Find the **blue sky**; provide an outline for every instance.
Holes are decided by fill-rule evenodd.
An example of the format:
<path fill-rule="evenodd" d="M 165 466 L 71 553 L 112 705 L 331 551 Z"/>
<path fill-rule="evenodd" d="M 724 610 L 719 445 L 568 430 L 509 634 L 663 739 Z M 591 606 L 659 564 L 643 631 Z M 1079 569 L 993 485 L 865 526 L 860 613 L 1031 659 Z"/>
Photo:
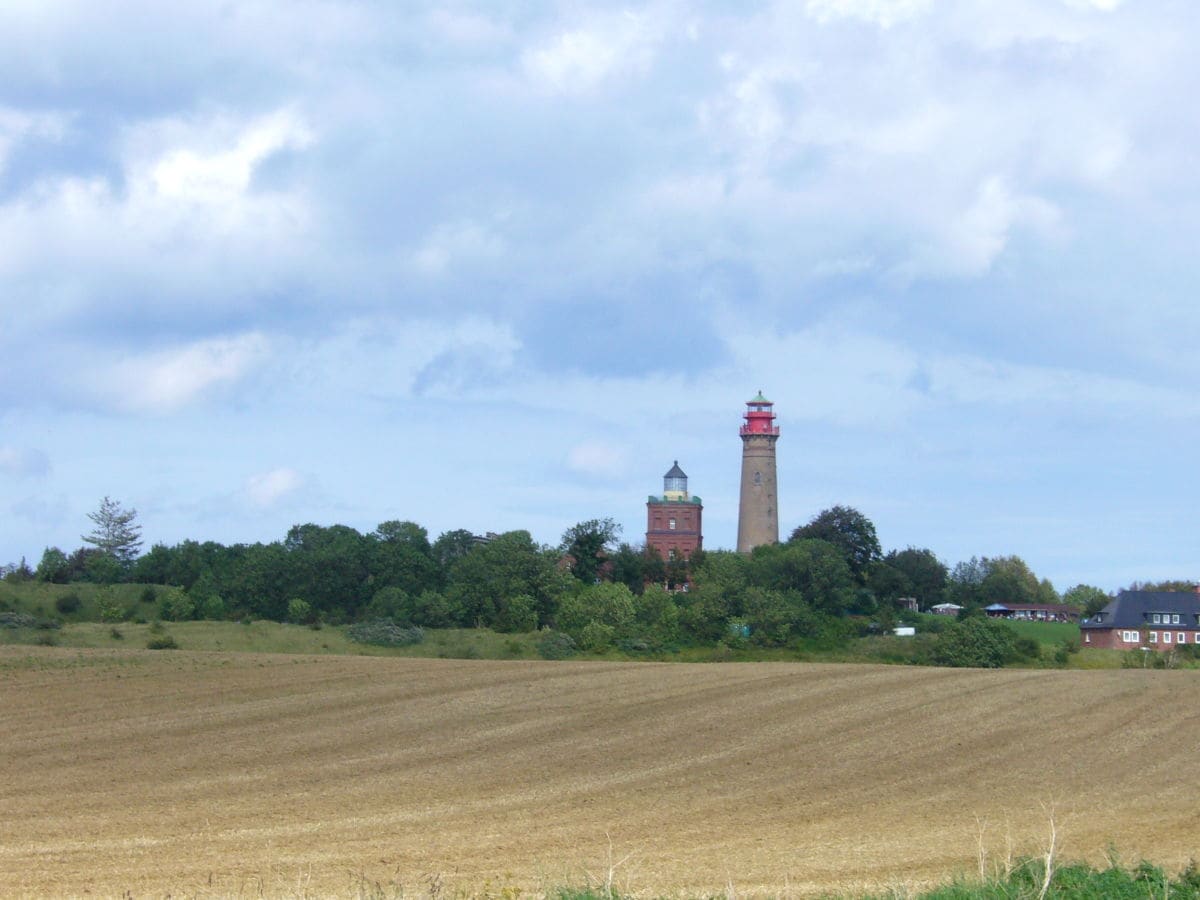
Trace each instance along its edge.
<path fill-rule="evenodd" d="M 815 0 L 775 3 L 387 3 L 308 0 L 187 3 L 9 0 L 0 12 L 0 563 L 77 545 L 103 495 L 137 508 L 147 542 L 268 540 L 303 521 L 370 529 L 386 519 L 413 519 L 431 531 L 527 529 L 548 544 L 579 519 L 613 516 L 633 541 L 644 533 L 644 501 L 676 458 L 705 502 L 706 546 L 734 545 L 742 404 L 760 388 L 778 405 L 781 525 L 785 534 L 831 504 L 855 505 L 875 522 L 884 547 L 929 546 L 949 565 L 973 555 L 1019 554 L 1058 587 L 1197 576 L 1195 447 L 1200 446 L 1196 233 L 1200 233 L 1200 122 L 1195 115 L 1200 7 L 1183 0 Z"/>

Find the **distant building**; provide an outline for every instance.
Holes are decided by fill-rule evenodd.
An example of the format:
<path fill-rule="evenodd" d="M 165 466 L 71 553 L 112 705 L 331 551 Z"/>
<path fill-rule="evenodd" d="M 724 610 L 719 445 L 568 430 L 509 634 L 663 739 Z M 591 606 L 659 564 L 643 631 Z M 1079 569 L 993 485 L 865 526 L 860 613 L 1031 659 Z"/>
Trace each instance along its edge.
<path fill-rule="evenodd" d="M 1084 647 L 1128 650 L 1142 647 L 1165 651 L 1180 645 L 1200 645 L 1200 592 L 1185 592 L 1122 591 L 1114 600 L 1093 616 L 1080 622 L 1081 641 Z"/>
<path fill-rule="evenodd" d="M 964 607 L 951 603 L 941 603 L 930 607 L 929 612 L 941 615 L 957 615 Z"/>
<path fill-rule="evenodd" d="M 781 431 L 774 423 L 773 404 L 760 392 L 748 402 L 743 425 L 739 432 L 743 444 L 737 544 L 738 552 L 749 553 L 756 545 L 779 543 L 776 465 L 776 445 Z"/>
<path fill-rule="evenodd" d="M 983 609 L 988 617 L 1032 621 L 1055 622 L 1074 622 L 1079 620 L 1081 611 L 1076 607 L 1064 604 L 997 603 L 993 603 Z"/>
<path fill-rule="evenodd" d="M 688 479 L 676 460 L 664 477 L 663 496 L 650 495 L 647 502 L 647 518 L 646 547 L 655 549 L 666 561 L 689 560 L 695 551 L 702 549 L 702 503 L 700 497 L 690 495 L 688 491 Z"/>

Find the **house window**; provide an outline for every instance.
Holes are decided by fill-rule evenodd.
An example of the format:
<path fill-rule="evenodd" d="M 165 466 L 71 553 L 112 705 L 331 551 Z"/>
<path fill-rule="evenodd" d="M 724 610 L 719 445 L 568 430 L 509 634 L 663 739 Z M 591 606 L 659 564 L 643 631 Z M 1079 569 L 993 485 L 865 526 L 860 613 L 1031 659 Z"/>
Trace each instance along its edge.
<path fill-rule="evenodd" d="M 1156 613 L 1151 616 L 1153 624 L 1161 624 L 1161 615 Z"/>
<path fill-rule="evenodd" d="M 668 550 L 668 561 L 675 561 L 676 557 L 676 549 L 672 548 Z"/>
<path fill-rule="evenodd" d="M 1186 642 L 1186 637 L 1185 633 L 1179 632 L 1176 636 L 1177 643 L 1181 643 L 1181 644 Z"/>
<path fill-rule="evenodd" d="M 1172 614 L 1171 624 L 1180 624 L 1181 620 L 1180 614 Z"/>
<path fill-rule="evenodd" d="M 1163 636 L 1163 643 L 1172 643 L 1172 633 L 1169 631 L 1164 631 Z"/>
<path fill-rule="evenodd" d="M 1151 643 L 1158 643 L 1158 633 L 1155 631 L 1151 631 L 1149 634 L 1149 638 Z"/>
<path fill-rule="evenodd" d="M 676 519 L 671 517 L 668 521 L 668 526 L 669 530 L 676 530 Z"/>
<path fill-rule="evenodd" d="M 1091 642 L 1090 637 L 1091 639 L 1090 632 L 1087 633 L 1085 633 L 1085 637 L 1084 639 L 1085 643 L 1089 643 Z"/>

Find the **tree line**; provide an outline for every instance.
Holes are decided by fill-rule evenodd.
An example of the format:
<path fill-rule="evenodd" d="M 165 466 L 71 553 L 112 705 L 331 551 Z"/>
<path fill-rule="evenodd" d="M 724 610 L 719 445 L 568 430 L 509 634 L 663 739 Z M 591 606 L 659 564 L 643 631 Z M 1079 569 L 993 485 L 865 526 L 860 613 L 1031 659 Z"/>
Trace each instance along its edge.
<path fill-rule="evenodd" d="M 914 598 L 923 609 L 945 600 L 964 607 L 966 616 L 993 602 L 1067 602 L 1090 614 L 1112 599 L 1099 588 L 1079 584 L 1060 596 L 1048 579 L 1039 579 L 1019 556 L 976 557 L 949 568 L 929 549 L 911 547 L 883 552 L 872 521 L 854 508 L 836 506 L 821 512 L 779 544 L 762 546 L 747 555 L 723 550 L 697 552 L 691 560 L 666 562 L 655 551 L 619 541 L 620 529 L 611 519 L 591 519 L 568 528 L 557 546 L 543 546 L 522 529 L 480 539 L 464 529 L 448 531 L 431 540 L 425 528 L 411 521 L 387 521 L 366 534 L 344 525 L 296 524 L 280 542 L 229 545 L 188 540 L 172 546 L 157 543 L 144 553 L 136 513 L 107 498 L 90 517 L 96 528 L 81 537 L 86 545 L 70 553 L 47 547 L 35 571 L 22 566 L 19 575 L 54 583 L 123 581 L 180 588 L 161 612 L 164 618 L 252 618 L 337 624 L 376 618 L 425 627 L 482 627 L 510 633 L 546 628 L 564 632 L 580 647 L 598 649 L 613 644 L 645 649 L 742 639 L 761 646 L 782 646 L 801 641 L 834 644 L 869 629 L 885 632 L 903 615 L 900 598 Z"/>

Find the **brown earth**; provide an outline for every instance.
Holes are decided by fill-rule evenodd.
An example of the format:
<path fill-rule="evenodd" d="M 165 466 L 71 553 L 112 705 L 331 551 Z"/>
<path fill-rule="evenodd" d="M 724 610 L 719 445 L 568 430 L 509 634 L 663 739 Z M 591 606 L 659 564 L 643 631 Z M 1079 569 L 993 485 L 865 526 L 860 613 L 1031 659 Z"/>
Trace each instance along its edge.
<path fill-rule="evenodd" d="M 1052 813 L 1063 855 L 1100 861 L 1111 844 L 1130 862 L 1144 857 L 1177 869 L 1197 852 L 1196 754 L 1200 744 L 1200 678 L 1178 671 L 974 671 L 840 665 L 535 663 L 134 651 L 116 652 L 0 647 L 0 895 L 293 896 L 462 893 L 500 895 L 604 882 L 641 895 L 722 893 L 794 895 L 920 884 L 978 870 L 981 845 L 989 867 L 1045 846 Z"/>

